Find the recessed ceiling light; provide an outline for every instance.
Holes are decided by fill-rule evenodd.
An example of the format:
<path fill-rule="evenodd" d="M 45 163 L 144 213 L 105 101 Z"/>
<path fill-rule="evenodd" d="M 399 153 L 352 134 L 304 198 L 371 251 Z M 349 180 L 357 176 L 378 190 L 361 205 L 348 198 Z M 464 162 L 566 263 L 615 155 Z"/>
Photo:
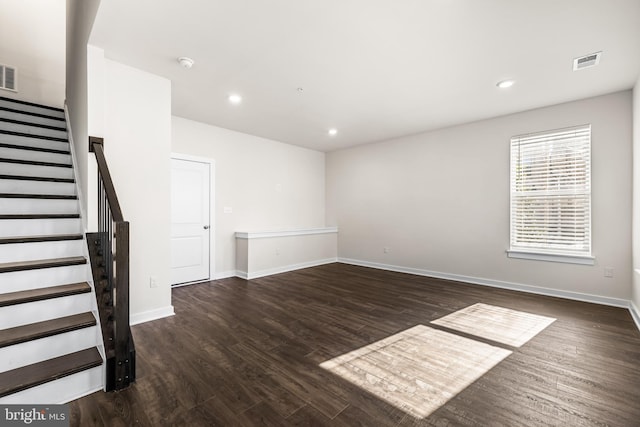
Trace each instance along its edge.
<path fill-rule="evenodd" d="M 241 95 L 233 94 L 228 97 L 229 102 L 234 103 L 232 104 L 237 104 L 241 103 L 242 99 Z"/>
<path fill-rule="evenodd" d="M 190 58 L 186 57 L 179 57 L 178 60 L 179 64 L 184 68 L 189 69 L 194 65 L 194 60 Z"/>
<path fill-rule="evenodd" d="M 511 87 L 516 82 L 513 80 L 504 80 L 499 82 L 495 85 L 499 88 L 504 89 Z"/>
<path fill-rule="evenodd" d="M 333 128 L 331 129 L 329 129 L 328 133 L 330 136 L 334 136 L 338 133 L 337 129 Z"/>

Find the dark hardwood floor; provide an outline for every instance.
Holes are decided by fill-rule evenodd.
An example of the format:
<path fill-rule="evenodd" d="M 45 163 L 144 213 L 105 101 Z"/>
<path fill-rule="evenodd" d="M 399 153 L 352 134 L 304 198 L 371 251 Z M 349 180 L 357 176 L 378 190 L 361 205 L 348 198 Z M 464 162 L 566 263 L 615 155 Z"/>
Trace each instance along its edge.
<path fill-rule="evenodd" d="M 173 300 L 176 316 L 132 327 L 137 349 L 138 379 L 129 389 L 115 393 L 95 393 L 71 403 L 71 426 L 208 426 L 420 426 L 640 426 L 640 337 L 628 310 L 340 264 L 333 264 L 249 281 L 234 278 L 173 289 Z M 318 366 L 323 362 L 419 324 L 427 325 L 433 320 L 479 302 L 551 317 L 558 319 L 521 348 L 514 348 L 512 354 L 429 416 L 420 420 Z"/>

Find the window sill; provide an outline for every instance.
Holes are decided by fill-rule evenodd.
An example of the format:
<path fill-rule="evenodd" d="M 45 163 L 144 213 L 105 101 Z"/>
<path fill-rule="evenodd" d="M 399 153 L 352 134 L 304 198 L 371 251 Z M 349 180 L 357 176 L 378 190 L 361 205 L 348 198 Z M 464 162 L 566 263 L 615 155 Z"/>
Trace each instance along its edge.
<path fill-rule="evenodd" d="M 588 265 L 595 265 L 595 257 L 589 256 L 566 255 L 530 252 L 514 250 L 507 250 L 507 256 L 510 258 L 534 260 L 542 261 Z"/>

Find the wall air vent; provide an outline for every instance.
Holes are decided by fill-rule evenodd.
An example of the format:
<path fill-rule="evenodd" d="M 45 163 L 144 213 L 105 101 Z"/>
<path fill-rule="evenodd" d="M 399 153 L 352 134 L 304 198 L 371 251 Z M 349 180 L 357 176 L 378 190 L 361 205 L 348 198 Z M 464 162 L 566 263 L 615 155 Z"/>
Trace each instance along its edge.
<path fill-rule="evenodd" d="M 598 65 L 602 54 L 602 51 L 576 58 L 574 58 L 573 65 L 573 70 L 575 71 L 591 67 Z"/>
<path fill-rule="evenodd" d="M 13 67 L 6 66 L 0 64 L 0 89 L 3 89 L 17 92 L 17 70 Z"/>

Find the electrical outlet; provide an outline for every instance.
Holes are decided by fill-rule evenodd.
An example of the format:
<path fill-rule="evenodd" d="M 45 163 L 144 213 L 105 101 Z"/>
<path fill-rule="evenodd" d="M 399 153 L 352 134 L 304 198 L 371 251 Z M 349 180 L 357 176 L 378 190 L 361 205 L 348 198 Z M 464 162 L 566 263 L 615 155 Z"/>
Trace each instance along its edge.
<path fill-rule="evenodd" d="M 614 276 L 614 269 L 611 267 L 605 267 L 604 270 L 604 277 L 609 278 L 613 278 Z"/>
<path fill-rule="evenodd" d="M 153 288 L 157 288 L 157 278 L 155 276 L 151 276 L 150 279 L 150 287 Z"/>
<path fill-rule="evenodd" d="M 384 246 L 383 251 L 385 254 L 388 253 L 389 253 L 390 249 L 389 247 L 385 247 Z"/>
<path fill-rule="evenodd" d="M 280 251 L 279 248 L 276 248 L 275 253 L 276 255 L 280 255 Z"/>

